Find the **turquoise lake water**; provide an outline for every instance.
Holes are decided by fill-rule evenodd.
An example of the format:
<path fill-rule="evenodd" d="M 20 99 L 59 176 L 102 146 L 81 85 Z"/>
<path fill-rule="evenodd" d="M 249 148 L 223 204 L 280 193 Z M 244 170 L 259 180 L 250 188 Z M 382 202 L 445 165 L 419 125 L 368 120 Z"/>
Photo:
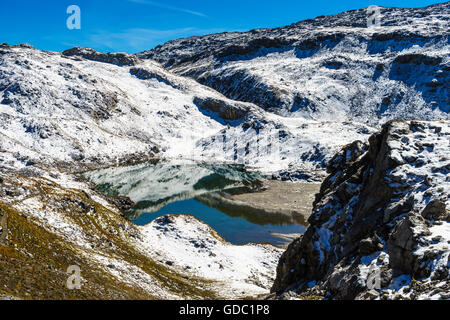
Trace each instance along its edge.
<path fill-rule="evenodd" d="M 251 242 L 260 243 L 270 243 L 277 246 L 283 245 L 286 241 L 277 237 L 272 235 L 272 233 L 289 234 L 302 234 L 306 231 L 306 227 L 296 224 L 285 224 L 275 225 L 271 224 L 263 225 L 252 223 L 243 218 L 232 217 L 220 211 L 210 207 L 194 199 L 172 203 L 155 213 L 147 213 L 142 215 L 133 222 L 139 225 L 145 225 L 157 218 L 169 214 L 189 214 L 213 227 L 224 239 L 234 244 L 243 245 Z"/>

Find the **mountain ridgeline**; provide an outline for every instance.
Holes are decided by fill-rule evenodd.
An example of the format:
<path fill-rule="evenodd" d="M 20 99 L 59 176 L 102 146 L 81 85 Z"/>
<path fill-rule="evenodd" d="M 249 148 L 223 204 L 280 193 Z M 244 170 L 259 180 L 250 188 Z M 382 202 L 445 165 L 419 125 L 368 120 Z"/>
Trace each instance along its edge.
<path fill-rule="evenodd" d="M 447 119 L 450 105 L 449 88 L 449 30 L 450 2 L 416 9 L 390 8 L 380 8 L 381 27 L 367 27 L 368 9 L 355 10 L 331 16 L 324 16 L 275 29 L 259 29 L 248 32 L 225 33 L 172 41 L 137 55 L 144 59 L 152 59 L 162 63 L 164 67 L 178 74 L 191 77 L 233 99 L 255 103 L 265 109 L 280 115 L 322 120 L 353 120 L 375 124 L 394 118 L 413 119 Z"/>

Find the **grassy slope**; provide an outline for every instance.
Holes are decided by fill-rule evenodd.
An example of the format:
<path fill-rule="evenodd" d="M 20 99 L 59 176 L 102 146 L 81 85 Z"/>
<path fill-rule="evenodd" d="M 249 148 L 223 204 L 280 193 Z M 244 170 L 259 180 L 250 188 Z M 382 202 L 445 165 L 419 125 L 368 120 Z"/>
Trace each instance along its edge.
<path fill-rule="evenodd" d="M 148 256 L 143 254 L 133 246 L 128 233 L 122 229 L 133 230 L 133 226 L 114 211 L 93 200 L 85 191 L 73 189 L 66 189 L 55 183 L 42 178 L 30 178 L 14 173 L 3 176 L 2 192 L 8 194 L 0 199 L 0 209 L 3 219 L 6 223 L 0 243 L 0 293 L 26 299 L 156 299 L 161 298 L 137 286 L 127 283 L 116 277 L 110 272 L 84 257 L 100 253 L 106 257 L 124 261 L 141 269 L 164 287 L 173 296 L 184 298 L 215 299 L 216 295 L 208 289 L 210 282 L 202 279 L 188 279 Z M 33 198 L 41 203 L 43 211 L 57 210 L 67 216 L 71 222 L 82 228 L 84 234 L 90 237 L 91 250 L 76 245 L 64 237 L 46 228 L 40 220 L 29 215 L 26 210 L 22 211 L 23 203 Z M 83 290 L 68 290 L 65 285 L 68 277 L 66 270 L 71 265 L 82 265 Z"/>

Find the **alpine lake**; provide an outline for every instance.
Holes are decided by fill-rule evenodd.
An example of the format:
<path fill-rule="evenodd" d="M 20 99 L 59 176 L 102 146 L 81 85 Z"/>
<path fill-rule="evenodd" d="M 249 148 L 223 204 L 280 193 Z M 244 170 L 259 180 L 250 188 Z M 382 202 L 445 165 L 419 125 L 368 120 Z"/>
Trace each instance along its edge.
<path fill-rule="evenodd" d="M 136 205 L 125 213 L 125 217 L 138 225 L 147 225 L 157 218 L 169 214 L 188 214 L 206 223 L 216 230 L 227 241 L 236 245 L 244 245 L 250 243 L 268 243 L 280 247 L 285 247 L 294 239 L 306 231 L 307 224 L 304 214 L 311 210 L 312 202 L 319 186 L 275 181 L 264 175 L 240 165 L 235 165 L 200 163 L 184 160 L 158 160 L 148 163 L 108 168 L 84 173 L 83 176 L 95 184 L 98 190 L 110 196 L 121 196 L 130 198 Z"/>

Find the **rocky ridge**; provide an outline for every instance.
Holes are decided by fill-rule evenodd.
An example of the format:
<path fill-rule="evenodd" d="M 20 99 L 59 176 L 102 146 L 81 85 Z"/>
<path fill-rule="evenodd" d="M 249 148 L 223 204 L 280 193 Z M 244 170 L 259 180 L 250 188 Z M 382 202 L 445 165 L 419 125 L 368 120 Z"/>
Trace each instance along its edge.
<path fill-rule="evenodd" d="M 380 125 L 394 118 L 433 120 L 448 119 L 449 105 L 449 47 L 448 43 L 450 11 L 450 3 L 446 2 L 423 8 L 406 9 L 380 7 L 381 27 L 367 28 L 368 13 L 366 8 L 329 16 L 323 16 L 275 29 L 259 29 L 246 32 L 225 33 L 174 40 L 137 55 L 142 59 L 153 59 L 175 73 L 193 78 L 233 99 L 255 103 L 266 110 L 285 116 L 322 120 L 350 120 Z"/>
<path fill-rule="evenodd" d="M 310 226 L 303 237 L 294 241 L 283 255 L 278 266 L 277 279 L 271 291 L 279 294 L 312 295 L 338 299 L 448 299 L 450 286 L 450 196 L 449 122 L 392 121 L 384 125 L 382 132 L 371 137 L 369 145 L 357 141 L 347 146 L 331 160 L 328 169 L 329 176 L 324 182 L 314 204 L 313 213 L 309 220 Z"/>

